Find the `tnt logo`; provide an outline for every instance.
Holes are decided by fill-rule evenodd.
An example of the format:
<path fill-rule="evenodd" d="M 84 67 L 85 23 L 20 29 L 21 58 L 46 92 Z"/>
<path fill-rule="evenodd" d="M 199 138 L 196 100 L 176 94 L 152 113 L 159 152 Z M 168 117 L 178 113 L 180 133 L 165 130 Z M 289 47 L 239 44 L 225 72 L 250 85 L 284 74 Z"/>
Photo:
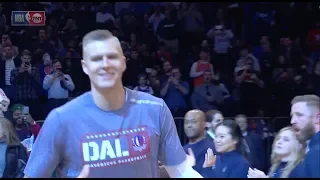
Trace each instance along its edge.
<path fill-rule="evenodd" d="M 13 11 L 12 14 L 11 18 L 11 22 L 12 26 L 44 26 L 45 24 L 46 17 L 45 15 L 45 11 Z"/>

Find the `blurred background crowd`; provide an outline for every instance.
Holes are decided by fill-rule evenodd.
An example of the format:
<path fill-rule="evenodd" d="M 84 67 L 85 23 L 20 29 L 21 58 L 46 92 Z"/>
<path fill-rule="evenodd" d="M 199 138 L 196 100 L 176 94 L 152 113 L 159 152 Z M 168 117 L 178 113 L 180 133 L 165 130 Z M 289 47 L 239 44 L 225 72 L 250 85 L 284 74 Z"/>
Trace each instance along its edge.
<path fill-rule="evenodd" d="M 88 32 L 95 29 L 107 29 L 120 39 L 127 62 L 127 69 L 123 76 L 124 85 L 129 88 L 145 92 L 164 99 L 175 118 L 180 138 L 183 144 L 187 143 L 183 126 L 183 117 L 190 108 L 212 113 L 206 118 L 210 124 L 215 117 L 211 110 L 219 110 L 219 114 L 225 117 L 233 117 L 237 116 L 243 132 L 249 131 L 258 135 L 262 142 L 252 143 L 258 156 L 262 149 L 271 148 L 273 134 L 283 127 L 289 124 L 290 102 L 294 96 L 305 94 L 315 94 L 320 96 L 320 24 L 319 3 L 303 2 L 253 2 L 247 3 L 207 2 L 78 2 L 5 2 L 0 5 L 0 87 L 11 100 L 10 110 L 5 115 L 12 122 L 21 142 L 40 131 L 40 126 L 36 122 L 41 122 L 52 109 L 60 106 L 90 89 L 89 79 L 82 71 L 80 62 L 82 55 L 82 37 Z M 46 25 L 41 27 L 11 26 L 11 11 L 46 11 Z M 258 163 L 263 170 L 268 167 L 267 156 L 262 156 L 267 158 Z"/>

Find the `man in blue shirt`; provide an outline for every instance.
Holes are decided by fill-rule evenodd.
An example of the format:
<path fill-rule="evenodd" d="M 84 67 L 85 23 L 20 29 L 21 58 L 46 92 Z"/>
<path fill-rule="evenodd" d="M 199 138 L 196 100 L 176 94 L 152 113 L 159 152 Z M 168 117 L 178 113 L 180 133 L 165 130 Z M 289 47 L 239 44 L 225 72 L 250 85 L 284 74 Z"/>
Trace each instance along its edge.
<path fill-rule="evenodd" d="M 181 145 L 171 113 L 163 100 L 142 92 L 133 91 L 123 87 L 122 80 L 122 75 L 126 68 L 125 58 L 119 40 L 107 30 L 95 30 L 85 35 L 83 39 L 83 58 L 81 62 L 83 70 L 89 77 L 91 85 L 91 91 L 80 96 L 62 106 L 51 111 L 45 121 L 35 143 L 27 165 L 24 172 L 26 177 L 39 178 L 51 177 L 55 169 L 58 177 L 72 177 L 107 178 L 128 177 L 133 178 L 142 177 L 155 178 L 159 177 L 158 159 L 163 165 L 171 178 L 194 177 L 201 177 L 189 164 L 188 158 Z M 84 165 L 85 169 L 80 173 Z"/>
<path fill-rule="evenodd" d="M 163 82 L 161 89 L 160 94 L 170 109 L 177 109 L 186 108 L 186 103 L 185 99 L 189 92 L 189 84 L 186 82 L 181 80 L 181 73 L 179 68 L 174 68 L 171 70 L 172 74 L 164 84 Z"/>

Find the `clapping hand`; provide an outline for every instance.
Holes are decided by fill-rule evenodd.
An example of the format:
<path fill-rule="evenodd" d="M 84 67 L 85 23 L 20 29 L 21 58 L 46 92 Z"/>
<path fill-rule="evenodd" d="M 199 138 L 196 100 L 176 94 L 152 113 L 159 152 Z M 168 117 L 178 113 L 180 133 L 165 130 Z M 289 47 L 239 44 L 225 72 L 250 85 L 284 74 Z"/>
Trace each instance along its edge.
<path fill-rule="evenodd" d="M 194 166 L 196 165 L 196 160 L 193 152 L 191 148 L 188 148 L 187 161 L 189 165 L 193 167 Z"/>
<path fill-rule="evenodd" d="M 158 165 L 160 169 L 163 169 L 164 167 L 164 165 L 159 161 L 158 160 Z"/>
<path fill-rule="evenodd" d="M 211 148 L 209 148 L 208 147 L 207 152 L 205 155 L 205 160 L 203 166 L 203 168 L 211 167 L 215 164 L 216 160 L 216 154 L 215 156 Z"/>
<path fill-rule="evenodd" d="M 265 173 L 255 168 L 254 169 L 250 168 L 249 168 L 247 177 L 250 178 L 270 178 L 266 175 L 265 174 Z"/>

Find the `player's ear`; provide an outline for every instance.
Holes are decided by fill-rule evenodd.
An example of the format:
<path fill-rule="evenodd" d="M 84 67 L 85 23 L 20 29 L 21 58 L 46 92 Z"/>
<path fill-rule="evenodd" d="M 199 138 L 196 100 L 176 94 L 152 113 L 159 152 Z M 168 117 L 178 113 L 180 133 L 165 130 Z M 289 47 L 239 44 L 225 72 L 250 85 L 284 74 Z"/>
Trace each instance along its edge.
<path fill-rule="evenodd" d="M 126 65 L 126 57 L 125 56 L 121 57 L 124 59 L 122 59 L 123 61 L 122 72 L 124 72 L 125 71 L 127 66 Z"/>
<path fill-rule="evenodd" d="M 320 125 L 320 112 L 316 115 L 315 120 L 315 124 Z"/>
<path fill-rule="evenodd" d="M 88 75 L 87 65 L 85 60 L 82 59 L 81 62 L 82 68 L 84 73 Z"/>

